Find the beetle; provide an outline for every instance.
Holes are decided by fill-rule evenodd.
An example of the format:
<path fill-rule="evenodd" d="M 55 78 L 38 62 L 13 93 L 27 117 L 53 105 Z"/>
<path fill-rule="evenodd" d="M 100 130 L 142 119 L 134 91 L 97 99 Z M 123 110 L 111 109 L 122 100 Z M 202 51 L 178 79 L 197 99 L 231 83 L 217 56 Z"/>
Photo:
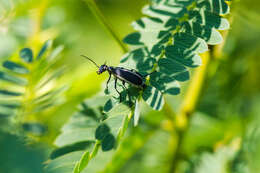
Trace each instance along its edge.
<path fill-rule="evenodd" d="M 114 87 L 117 93 L 119 94 L 120 98 L 120 103 L 121 101 L 121 95 L 117 88 L 117 83 L 118 79 L 123 82 L 122 83 L 125 90 L 126 88 L 125 83 L 127 83 L 135 87 L 140 89 L 144 89 L 146 87 L 145 80 L 145 76 L 144 76 L 133 69 L 128 69 L 121 67 L 119 67 L 107 66 L 106 63 L 100 66 L 96 64 L 93 60 L 88 57 L 84 55 L 80 55 L 83 57 L 87 59 L 93 63 L 98 69 L 97 74 L 99 75 L 106 71 L 109 73 L 109 78 L 106 83 L 106 88 L 108 88 L 108 85 L 112 75 L 114 76 L 115 80 Z"/>

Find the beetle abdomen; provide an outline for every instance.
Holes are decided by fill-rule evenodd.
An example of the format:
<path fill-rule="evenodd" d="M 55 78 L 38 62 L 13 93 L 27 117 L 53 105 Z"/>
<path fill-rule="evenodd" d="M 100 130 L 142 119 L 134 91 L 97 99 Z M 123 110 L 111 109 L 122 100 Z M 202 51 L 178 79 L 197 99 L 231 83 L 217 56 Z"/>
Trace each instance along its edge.
<path fill-rule="evenodd" d="M 127 69 L 122 68 L 118 67 L 114 68 L 113 71 L 114 75 L 121 80 L 122 80 L 137 87 L 143 88 L 144 85 L 143 78 L 140 74 L 134 72 Z"/>

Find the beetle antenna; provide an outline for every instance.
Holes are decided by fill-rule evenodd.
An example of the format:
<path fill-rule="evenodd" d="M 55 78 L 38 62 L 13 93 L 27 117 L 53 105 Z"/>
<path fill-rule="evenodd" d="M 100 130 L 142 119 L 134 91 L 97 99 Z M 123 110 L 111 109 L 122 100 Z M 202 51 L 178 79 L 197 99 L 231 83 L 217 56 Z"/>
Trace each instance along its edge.
<path fill-rule="evenodd" d="M 99 69 L 99 67 L 93 60 L 88 57 L 84 55 L 80 55 L 83 57 L 87 59 L 97 66 Z"/>

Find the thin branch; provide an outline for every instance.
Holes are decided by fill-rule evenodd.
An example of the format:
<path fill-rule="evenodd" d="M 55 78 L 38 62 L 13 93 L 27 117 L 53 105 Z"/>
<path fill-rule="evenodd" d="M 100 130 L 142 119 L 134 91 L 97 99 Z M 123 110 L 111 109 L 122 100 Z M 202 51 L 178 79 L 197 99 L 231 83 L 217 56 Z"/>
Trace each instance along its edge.
<path fill-rule="evenodd" d="M 111 25 L 104 16 L 100 10 L 95 2 L 95 0 L 85 0 L 85 1 L 87 4 L 89 8 L 93 14 L 102 25 L 109 33 L 114 39 L 118 44 L 124 53 L 128 52 L 128 48 L 126 46 L 121 40 L 120 38 Z"/>
<path fill-rule="evenodd" d="M 211 51 L 205 53 L 201 55 L 202 59 L 203 65 L 196 70 L 194 76 L 191 81 L 191 83 L 185 96 L 184 100 L 177 117 L 176 118 L 176 131 L 178 136 L 176 149 L 174 155 L 173 154 L 172 164 L 170 169 L 170 173 L 176 173 L 177 171 L 178 164 L 182 157 L 181 147 L 183 143 L 183 139 L 186 132 L 188 128 L 190 120 L 190 117 L 195 110 L 197 104 L 200 98 L 201 93 L 203 89 L 204 84 L 208 71 L 210 64 L 212 64 L 214 60 L 217 60 L 224 55 L 222 55 L 222 50 L 225 43 L 226 38 L 228 34 L 229 30 L 227 30 L 222 33 L 224 41 L 220 44 L 213 47 Z"/>
<path fill-rule="evenodd" d="M 101 145 L 99 140 L 96 140 L 94 147 L 91 153 L 90 154 L 87 150 L 83 155 L 80 161 L 76 163 L 76 165 L 74 167 L 73 173 L 79 173 L 83 171 L 87 166 L 90 161 L 90 160 L 94 158 L 98 152 L 100 148 L 100 144 Z"/>
<path fill-rule="evenodd" d="M 119 143 L 125 134 L 126 131 L 128 127 L 128 125 L 131 119 L 134 114 L 134 109 L 132 109 L 130 113 L 126 116 L 125 117 L 123 121 L 122 127 L 121 128 L 118 134 L 117 139 L 117 145 L 116 143 L 117 147 Z"/>
<path fill-rule="evenodd" d="M 180 147 L 181 148 L 183 141 L 183 137 L 188 127 L 189 119 L 189 117 L 194 111 L 199 98 L 204 81 L 204 80 L 206 76 L 208 67 L 210 60 L 210 56 L 209 52 L 205 52 L 207 53 L 202 54 L 203 65 L 197 69 L 192 80 L 187 92 L 186 93 L 184 100 L 179 113 L 177 117 L 176 118 L 176 129 L 178 136 L 176 149 L 172 160 L 172 164 L 170 170 L 171 173 L 175 173 L 176 172 L 179 160 L 182 158 L 181 151 Z"/>

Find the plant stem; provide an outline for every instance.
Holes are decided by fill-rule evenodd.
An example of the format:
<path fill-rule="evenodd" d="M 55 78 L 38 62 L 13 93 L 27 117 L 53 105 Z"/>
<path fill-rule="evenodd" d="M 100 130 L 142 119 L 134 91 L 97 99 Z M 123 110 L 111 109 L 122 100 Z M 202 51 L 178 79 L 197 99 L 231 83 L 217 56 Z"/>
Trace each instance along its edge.
<path fill-rule="evenodd" d="M 120 145 L 110 161 L 106 165 L 106 167 L 99 173 L 112 173 L 119 172 L 120 170 L 129 159 L 131 159 L 134 154 L 138 151 L 146 144 L 148 140 L 152 138 L 157 128 L 149 129 L 142 129 L 137 127 L 137 128 L 134 129 L 130 136 L 129 136 L 124 140 L 122 141 L 121 145 Z"/>
<path fill-rule="evenodd" d="M 90 159 L 91 159 L 95 157 L 97 153 L 100 148 L 100 141 L 96 141 L 96 142 L 92 151 L 90 154 Z"/>
<path fill-rule="evenodd" d="M 184 100 L 180 109 L 180 111 L 177 117 L 177 122 L 176 122 L 179 129 L 186 129 L 188 124 L 188 116 L 189 116 L 194 112 L 198 99 L 200 95 L 201 91 L 204 81 L 207 71 L 210 59 L 210 55 L 209 52 L 205 52 L 205 53 L 201 55 L 203 65 L 196 70 L 194 76 L 193 76 L 187 92 L 186 93 Z"/>
<path fill-rule="evenodd" d="M 118 134 L 117 141 L 117 147 L 120 141 L 123 137 L 124 136 L 127 129 L 129 123 L 131 119 L 134 114 L 134 109 L 132 109 L 130 113 L 126 116 L 125 117 L 123 121 L 123 124 Z"/>
<path fill-rule="evenodd" d="M 184 135 L 188 129 L 190 117 L 193 112 L 194 112 L 202 91 L 206 77 L 209 71 L 209 66 L 217 60 L 221 58 L 223 56 L 222 54 L 222 50 L 225 43 L 225 41 L 224 41 L 221 44 L 214 46 L 210 52 L 207 52 L 201 55 L 202 59 L 203 65 L 196 70 L 193 78 L 187 92 L 186 93 L 183 103 L 178 114 L 176 118 L 176 130 L 178 137 L 177 145 L 175 151 L 172 161 L 172 164 L 170 169 L 170 173 L 176 173 L 177 171 L 178 164 L 182 158 L 182 154 L 181 149 L 183 142 Z M 227 37 L 229 30 L 225 30 L 227 31 L 222 32 L 223 38 L 225 40 L 226 36 Z M 232 20 L 229 22 L 232 23 Z"/>
<path fill-rule="evenodd" d="M 94 147 L 91 153 L 89 155 L 89 152 L 87 151 L 84 153 L 80 161 L 75 165 L 73 173 L 79 173 L 84 170 L 87 166 L 90 160 L 94 158 L 98 152 L 100 148 L 100 144 L 101 145 L 99 140 L 96 140 Z"/>
<path fill-rule="evenodd" d="M 210 56 L 209 52 L 205 52 L 207 53 L 202 54 L 203 65 L 196 70 L 193 78 L 184 99 L 184 101 L 182 105 L 179 113 L 176 118 L 176 131 L 178 136 L 176 149 L 172 160 L 172 164 L 170 170 L 171 173 L 175 173 L 177 169 L 178 163 L 182 157 L 181 148 L 183 141 L 183 137 L 188 127 L 189 121 L 189 117 L 194 111 L 199 98 L 206 74 L 210 60 Z"/>
<path fill-rule="evenodd" d="M 109 22 L 107 22 L 107 20 L 101 12 L 96 3 L 95 0 L 86 0 L 86 2 L 89 8 L 93 14 L 102 25 L 109 33 L 114 39 L 118 44 L 124 53 L 125 53 L 129 50 L 128 49 L 121 40 L 120 38 L 113 28 Z"/>

